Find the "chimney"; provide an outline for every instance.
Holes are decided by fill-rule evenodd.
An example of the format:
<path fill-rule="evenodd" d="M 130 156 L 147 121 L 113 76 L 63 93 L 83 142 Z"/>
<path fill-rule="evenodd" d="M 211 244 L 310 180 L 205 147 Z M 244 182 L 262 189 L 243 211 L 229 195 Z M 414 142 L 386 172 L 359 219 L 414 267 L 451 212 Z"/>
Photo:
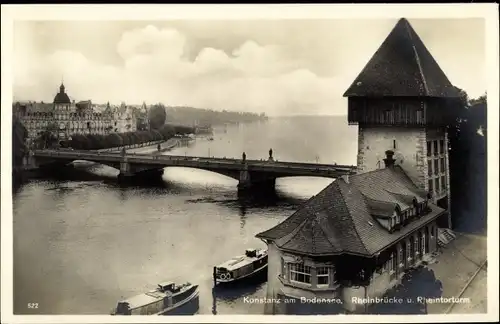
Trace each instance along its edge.
<path fill-rule="evenodd" d="M 348 184 L 350 183 L 349 180 L 349 174 L 345 174 L 347 175 L 342 175 L 341 177 L 344 181 L 345 182 Z"/>
<path fill-rule="evenodd" d="M 395 160 L 393 159 L 394 151 L 390 150 L 386 150 L 388 151 L 385 151 L 386 157 L 387 158 L 383 159 L 384 163 L 385 163 L 385 167 L 388 168 L 393 167 L 395 163 Z"/>

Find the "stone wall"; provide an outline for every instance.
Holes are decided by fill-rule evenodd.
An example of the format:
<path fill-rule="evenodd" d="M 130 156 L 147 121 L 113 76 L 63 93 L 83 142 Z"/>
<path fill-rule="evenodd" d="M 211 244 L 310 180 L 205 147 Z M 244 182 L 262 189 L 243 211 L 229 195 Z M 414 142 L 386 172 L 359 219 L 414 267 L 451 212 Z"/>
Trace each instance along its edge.
<path fill-rule="evenodd" d="M 281 288 L 282 284 L 279 280 L 278 276 L 281 272 L 281 260 L 282 254 L 280 250 L 276 246 L 273 242 L 272 244 L 268 244 L 268 270 L 267 293 L 266 292 L 267 298 L 278 298 L 278 294 L 281 292 Z M 264 314 L 273 314 L 273 305 L 269 303 L 265 303 Z"/>
<path fill-rule="evenodd" d="M 426 182 L 425 177 L 426 173 L 425 142 L 425 128 L 407 128 L 385 127 L 367 127 L 359 126 L 358 143 L 358 172 L 367 172 L 384 167 L 385 150 L 391 150 L 395 152 L 394 157 L 396 164 L 401 166 L 416 185 L 423 189 Z"/>

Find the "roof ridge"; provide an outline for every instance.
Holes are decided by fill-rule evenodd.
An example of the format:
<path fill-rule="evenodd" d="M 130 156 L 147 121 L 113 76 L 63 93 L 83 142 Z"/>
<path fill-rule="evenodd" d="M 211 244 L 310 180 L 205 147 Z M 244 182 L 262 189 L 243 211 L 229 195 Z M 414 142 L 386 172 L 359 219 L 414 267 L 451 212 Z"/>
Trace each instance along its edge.
<path fill-rule="evenodd" d="M 424 88 L 425 93 L 428 97 L 430 95 L 425 76 L 422 67 L 419 55 L 415 45 L 413 37 L 411 31 L 411 27 L 409 23 L 410 22 L 405 21 L 406 23 L 405 30 L 406 28 L 415 56 L 415 58 L 420 74 Z"/>
<path fill-rule="evenodd" d="M 308 219 L 306 216 L 304 219 L 294 230 L 287 234 L 288 235 L 290 235 L 290 237 L 285 241 L 280 245 L 283 246 L 285 245 L 293 239 L 300 231 L 304 226 Z M 280 239 L 286 236 L 285 234 L 284 236 L 283 236 L 277 239 Z"/>
<path fill-rule="evenodd" d="M 334 250 L 336 248 L 334 244 L 330 241 L 329 237 L 325 232 L 323 228 L 319 222 L 319 221 L 316 222 L 320 225 L 319 228 L 330 245 Z M 322 209 L 321 211 L 322 213 L 324 209 Z"/>
<path fill-rule="evenodd" d="M 403 206 L 407 206 L 412 207 L 406 202 L 401 200 L 401 197 L 397 197 L 399 196 L 399 194 L 392 192 L 391 192 L 384 188 L 383 190 L 389 194 L 391 196 L 397 201 L 400 208 Z"/>
<path fill-rule="evenodd" d="M 362 239 L 359 233 L 356 225 L 354 221 L 353 220 L 350 209 L 348 208 L 342 188 L 341 189 L 339 184 L 338 186 L 339 192 L 342 197 L 342 201 L 344 204 L 349 215 L 350 220 L 353 224 L 354 225 L 353 227 L 357 237 L 358 237 L 358 239 L 361 243 L 366 252 L 370 252 L 369 251 Z M 348 184 L 344 182 L 346 185 Z M 365 203 L 364 200 L 363 203 Z"/>
<path fill-rule="evenodd" d="M 361 176 L 372 173 L 379 172 L 383 172 L 383 170 L 387 170 L 389 168 L 385 168 L 381 168 L 368 171 L 354 174 L 350 176 L 355 178 Z M 393 166 L 396 167 L 400 167 L 397 165 Z"/>
<path fill-rule="evenodd" d="M 362 192 L 361 194 L 365 200 L 371 201 L 370 200 L 375 202 L 384 204 L 391 205 L 395 207 L 396 207 L 397 203 L 394 203 L 381 200 L 377 199 L 375 199 L 365 196 Z"/>

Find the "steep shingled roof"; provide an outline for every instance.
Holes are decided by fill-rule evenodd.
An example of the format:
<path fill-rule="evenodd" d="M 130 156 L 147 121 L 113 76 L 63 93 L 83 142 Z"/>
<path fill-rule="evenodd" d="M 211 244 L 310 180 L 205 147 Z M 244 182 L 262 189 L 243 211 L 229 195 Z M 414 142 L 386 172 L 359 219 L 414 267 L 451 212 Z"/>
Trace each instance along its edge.
<path fill-rule="evenodd" d="M 459 97 L 458 92 L 448 79 L 420 38 L 407 20 L 402 17 L 345 93 L 343 97 L 354 97 L 371 96 L 380 97 L 389 96 L 404 97 L 413 96 L 440 97 Z"/>
<path fill-rule="evenodd" d="M 256 237 L 273 241 L 279 248 L 293 253 L 310 255 L 315 256 L 347 253 L 366 256 L 371 256 L 397 241 L 412 231 L 431 221 L 445 211 L 435 205 L 429 204 L 432 211 L 428 214 L 412 221 L 400 230 L 390 233 L 377 222 L 372 215 L 382 212 L 382 216 L 389 216 L 387 206 L 399 206 L 403 210 L 408 208 L 408 197 L 414 197 L 420 202 L 426 195 L 414 185 L 400 167 L 396 166 L 351 176 L 348 184 L 342 179 L 338 179 L 308 201 L 296 212 L 281 223 L 270 229 L 256 235 Z"/>

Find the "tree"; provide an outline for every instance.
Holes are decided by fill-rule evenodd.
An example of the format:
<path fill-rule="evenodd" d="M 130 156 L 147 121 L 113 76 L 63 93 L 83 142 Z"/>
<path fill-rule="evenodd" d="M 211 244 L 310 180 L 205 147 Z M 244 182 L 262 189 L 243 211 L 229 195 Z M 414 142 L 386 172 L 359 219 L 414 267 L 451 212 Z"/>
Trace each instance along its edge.
<path fill-rule="evenodd" d="M 149 124 L 152 130 L 153 129 L 158 129 L 162 127 L 165 123 L 166 119 L 166 112 L 165 107 L 163 104 L 159 103 L 157 104 L 152 106 L 148 114 Z"/>
<path fill-rule="evenodd" d="M 46 126 L 45 130 L 39 133 L 39 135 L 36 140 L 37 146 L 43 148 L 47 148 L 51 147 L 57 143 L 57 138 L 56 134 L 58 130 L 58 125 L 55 123 L 51 123 Z"/>
<path fill-rule="evenodd" d="M 13 167 L 22 165 L 23 161 L 23 158 L 28 150 L 26 144 L 26 140 L 28 133 L 26 129 L 22 123 L 17 116 L 13 116 L 12 123 L 12 146 L 13 152 L 12 159 Z"/>
<path fill-rule="evenodd" d="M 478 128 L 486 126 L 486 96 L 482 96 L 477 99 L 469 99 L 468 95 L 463 90 L 459 89 L 461 94 L 459 100 L 452 101 L 451 104 L 453 111 L 453 122 L 448 126 L 449 148 L 449 164 L 450 176 L 451 212 L 454 218 L 460 220 L 460 223 L 468 222 L 467 226 L 472 225 L 468 219 L 470 215 L 466 215 L 467 211 L 475 211 L 476 217 L 481 218 L 480 214 L 485 214 L 485 210 L 478 211 L 478 208 L 483 208 L 486 204 L 484 197 L 480 197 L 478 193 L 483 191 L 486 180 L 485 137 L 478 134 Z M 481 215 L 484 219 L 486 215 Z"/>

